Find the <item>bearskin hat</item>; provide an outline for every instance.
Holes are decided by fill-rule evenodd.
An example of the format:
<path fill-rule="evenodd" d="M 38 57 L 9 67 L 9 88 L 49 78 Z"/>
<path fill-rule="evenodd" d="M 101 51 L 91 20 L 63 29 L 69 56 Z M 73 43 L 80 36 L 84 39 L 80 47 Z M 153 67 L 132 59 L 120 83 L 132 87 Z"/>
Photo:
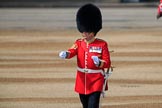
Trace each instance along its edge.
<path fill-rule="evenodd" d="M 82 33 L 83 32 L 92 32 L 97 33 L 102 27 L 102 16 L 99 8 L 96 6 L 92 4 L 85 4 L 87 5 L 83 5 L 78 11 L 76 17 L 76 21 L 78 30 Z"/>

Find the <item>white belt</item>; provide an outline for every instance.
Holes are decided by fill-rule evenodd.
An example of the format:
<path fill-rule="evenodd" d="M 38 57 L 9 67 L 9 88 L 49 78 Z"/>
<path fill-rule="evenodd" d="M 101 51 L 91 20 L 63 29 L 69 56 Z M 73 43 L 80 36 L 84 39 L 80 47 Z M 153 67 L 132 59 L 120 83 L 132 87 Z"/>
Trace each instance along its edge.
<path fill-rule="evenodd" d="M 81 68 L 77 67 L 77 70 L 84 73 L 102 73 L 103 75 L 103 70 L 101 69 L 95 70 L 91 69 Z"/>

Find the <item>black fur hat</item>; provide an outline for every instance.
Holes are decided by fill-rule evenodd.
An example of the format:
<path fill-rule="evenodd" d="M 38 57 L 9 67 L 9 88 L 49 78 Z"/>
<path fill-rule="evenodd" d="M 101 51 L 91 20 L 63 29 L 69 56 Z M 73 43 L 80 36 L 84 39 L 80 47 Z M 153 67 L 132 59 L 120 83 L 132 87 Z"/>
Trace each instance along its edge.
<path fill-rule="evenodd" d="M 78 30 L 82 33 L 83 32 L 92 32 L 97 33 L 102 27 L 102 16 L 99 8 L 92 4 L 85 4 L 87 5 L 83 5 L 78 11 L 76 17 L 76 21 Z"/>

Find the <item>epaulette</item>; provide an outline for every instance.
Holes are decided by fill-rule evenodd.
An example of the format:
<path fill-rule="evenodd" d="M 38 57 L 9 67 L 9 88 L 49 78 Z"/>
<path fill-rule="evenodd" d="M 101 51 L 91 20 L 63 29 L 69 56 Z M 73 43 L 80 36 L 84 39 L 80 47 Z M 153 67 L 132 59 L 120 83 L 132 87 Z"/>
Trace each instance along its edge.
<path fill-rule="evenodd" d="M 84 39 L 80 38 L 75 41 L 84 41 L 82 40 Z"/>

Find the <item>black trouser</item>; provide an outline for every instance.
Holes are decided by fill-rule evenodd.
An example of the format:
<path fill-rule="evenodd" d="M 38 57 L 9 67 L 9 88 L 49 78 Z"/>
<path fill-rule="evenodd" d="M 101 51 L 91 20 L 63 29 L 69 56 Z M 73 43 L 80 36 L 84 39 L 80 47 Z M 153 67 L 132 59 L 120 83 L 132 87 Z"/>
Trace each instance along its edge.
<path fill-rule="evenodd" d="M 94 92 L 94 93 L 87 95 L 79 94 L 81 103 L 82 103 L 83 107 L 84 108 L 99 108 L 99 106 L 100 96 L 101 92 Z"/>

